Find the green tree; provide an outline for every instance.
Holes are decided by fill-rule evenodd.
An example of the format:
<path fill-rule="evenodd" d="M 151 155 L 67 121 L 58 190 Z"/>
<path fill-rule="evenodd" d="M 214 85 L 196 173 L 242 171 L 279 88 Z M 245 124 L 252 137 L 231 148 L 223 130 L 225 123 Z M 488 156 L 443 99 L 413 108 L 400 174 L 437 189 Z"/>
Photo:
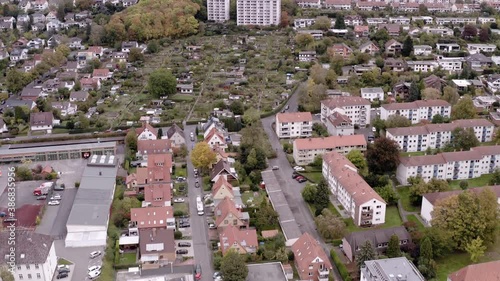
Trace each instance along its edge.
<path fill-rule="evenodd" d="M 295 42 L 298 46 L 299 48 L 303 48 L 314 42 L 314 39 L 312 35 L 311 34 L 303 33 L 298 33 L 295 37 Z"/>
<path fill-rule="evenodd" d="M 483 241 L 482 239 L 478 237 L 470 242 L 470 243 L 466 245 L 465 250 L 470 254 L 470 258 L 472 262 L 476 263 L 483 256 L 487 247 L 483 245 Z"/>
<path fill-rule="evenodd" d="M 483 27 L 482 27 L 479 33 L 479 40 L 484 43 L 488 42 L 490 41 L 491 33 L 491 29 L 489 27 L 485 26 Z"/>
<path fill-rule="evenodd" d="M 408 35 L 403 43 L 403 46 L 401 52 L 401 54 L 405 57 L 409 57 L 413 51 L 413 41 L 411 37 L 409 36 Z"/>
<path fill-rule="evenodd" d="M 408 127 L 409 127 L 412 125 L 410 120 L 404 116 L 400 115 L 390 115 L 385 122 L 385 127 L 388 128 Z"/>
<path fill-rule="evenodd" d="M 323 209 L 327 208 L 330 203 L 329 194 L 330 196 L 330 191 L 328 185 L 328 184 L 324 178 L 321 178 L 317 185 L 317 194 L 314 200 L 313 204 L 316 210 L 316 213 L 319 214 L 323 211 Z"/>
<path fill-rule="evenodd" d="M 358 150 L 351 150 L 346 156 L 347 159 L 358 169 L 358 173 L 361 175 L 366 175 L 368 171 L 368 165 L 366 160 L 362 152 Z"/>
<path fill-rule="evenodd" d="M 191 154 L 190 158 L 192 162 L 194 167 L 200 169 L 209 169 L 213 163 L 214 165 L 217 160 L 216 155 L 215 153 L 206 142 L 198 142 L 194 147 L 191 153 Z"/>
<path fill-rule="evenodd" d="M 261 201 L 261 203 L 259 207 L 259 211 L 255 213 L 256 216 L 255 221 L 255 225 L 257 229 L 263 229 L 271 227 L 278 227 L 279 223 L 279 216 L 278 214 L 268 202 L 267 199 Z"/>
<path fill-rule="evenodd" d="M 450 86 L 446 86 L 443 90 L 443 95 L 442 99 L 448 102 L 452 105 L 455 105 L 458 101 L 460 97 L 457 90 L 454 88 Z"/>
<path fill-rule="evenodd" d="M 334 29 L 346 29 L 346 27 L 345 20 L 343 14 L 338 14 L 336 18 L 335 25 L 334 24 Z"/>
<path fill-rule="evenodd" d="M 376 187 L 375 190 L 386 202 L 389 205 L 396 205 L 398 200 L 399 200 L 399 197 L 395 190 L 393 188 L 391 184 L 388 184 L 380 187 Z"/>
<path fill-rule="evenodd" d="M 245 111 L 242 117 L 242 119 L 245 125 L 251 125 L 259 121 L 260 119 L 260 113 L 258 109 L 254 108 L 249 108 L 249 109 Z"/>
<path fill-rule="evenodd" d="M 158 130 L 158 134 L 157 138 L 160 139 L 163 137 L 163 132 L 162 128 L 159 128 Z"/>
<path fill-rule="evenodd" d="M 310 165 L 311 166 L 317 168 L 321 168 L 323 163 L 323 159 L 322 155 L 319 155 L 315 156 L 315 157 L 313 161 Z"/>
<path fill-rule="evenodd" d="M 370 172 L 377 174 L 382 174 L 395 171 L 399 164 L 399 145 L 393 140 L 383 137 L 376 139 L 373 145 L 370 145 L 367 150 L 367 161 Z"/>
<path fill-rule="evenodd" d="M 129 53 L 128 60 L 128 61 L 133 63 L 134 62 L 144 61 L 144 54 L 143 54 L 141 49 L 139 48 L 132 48 Z"/>
<path fill-rule="evenodd" d="M 2 267 L 0 270 L 0 279 L 3 281 L 13 281 L 15 280 L 14 277 L 11 272 L 6 269 L 7 268 Z"/>
<path fill-rule="evenodd" d="M 426 228 L 422 234 L 422 237 L 426 237 L 430 240 L 432 247 L 432 253 L 434 259 L 441 258 L 449 254 L 454 248 L 454 243 L 452 239 L 452 235 L 449 231 L 434 227 Z"/>
<path fill-rule="evenodd" d="M 422 99 L 421 98 L 421 93 L 419 88 L 416 82 L 414 80 L 410 85 L 408 99 L 405 101 L 409 102 L 411 102 Z"/>
<path fill-rule="evenodd" d="M 492 176 L 490 180 L 489 181 L 489 185 L 499 185 L 500 183 L 500 169 L 498 168 L 496 168 L 492 174 Z"/>
<path fill-rule="evenodd" d="M 335 215 L 328 209 L 324 209 L 319 216 L 315 217 L 314 221 L 315 221 L 317 228 L 319 234 L 326 240 L 337 239 L 341 238 L 345 235 L 346 229 L 346 225 L 344 221 L 339 217 Z"/>
<path fill-rule="evenodd" d="M 314 123 L 312 129 L 314 135 L 318 137 L 328 137 L 329 135 L 328 131 L 325 125 L 321 123 Z"/>
<path fill-rule="evenodd" d="M 23 166 L 17 166 L 15 170 L 15 174 L 18 180 L 23 181 L 28 181 L 33 180 L 33 173 L 29 167 Z"/>
<path fill-rule="evenodd" d="M 436 275 L 436 264 L 434 260 L 433 259 L 433 252 L 432 245 L 430 240 L 427 236 L 422 242 L 420 246 L 420 255 L 418 264 L 418 268 L 421 273 L 428 279 L 433 279 Z"/>
<path fill-rule="evenodd" d="M 131 129 L 127 134 L 125 139 L 125 143 L 127 148 L 133 156 L 137 151 L 137 135 L 135 130 L 133 129 Z"/>
<path fill-rule="evenodd" d="M 460 181 L 459 185 L 462 190 L 466 190 L 468 187 L 469 186 L 468 181 L 464 180 L 463 180 L 461 181 Z"/>
<path fill-rule="evenodd" d="M 473 103 L 472 97 L 468 95 L 464 95 L 452 108 L 451 117 L 452 120 L 463 119 L 472 119 L 477 118 L 477 113 Z"/>
<path fill-rule="evenodd" d="M 401 257 L 400 241 L 398 236 L 394 234 L 390 237 L 390 239 L 388 243 L 388 247 L 386 252 L 386 256 L 389 258 Z"/>
<path fill-rule="evenodd" d="M 309 77 L 313 80 L 315 84 L 325 84 L 326 80 L 327 69 L 323 68 L 319 63 L 315 63 L 310 69 L 310 75 Z"/>
<path fill-rule="evenodd" d="M 6 76 L 6 82 L 7 90 L 12 93 L 18 93 L 27 85 L 32 81 L 31 75 L 28 73 L 21 72 L 15 69 L 15 68 L 11 68 L 13 69 L 8 70 Z"/>
<path fill-rule="evenodd" d="M 366 242 L 362 245 L 361 246 L 358 255 L 356 256 L 356 260 L 358 268 L 359 269 L 364 266 L 364 262 L 376 259 L 376 254 L 374 249 L 370 241 L 366 239 Z"/>
<path fill-rule="evenodd" d="M 176 79 L 168 69 L 161 68 L 152 72 L 149 77 L 148 82 L 148 90 L 153 96 L 158 98 L 171 95 L 176 92 L 176 83 L 177 85 Z"/>
<path fill-rule="evenodd" d="M 437 124 L 448 123 L 449 121 L 449 119 L 442 116 L 443 115 L 437 114 L 435 115 L 434 115 L 431 122 L 433 123 L 431 124 Z"/>
<path fill-rule="evenodd" d="M 315 185 L 310 184 L 306 184 L 305 188 L 303 189 L 301 193 L 304 200 L 305 201 L 309 203 L 313 203 L 315 198 L 317 194 L 317 189 Z"/>
<path fill-rule="evenodd" d="M 245 111 L 245 110 L 244 106 L 242 102 L 238 100 L 235 100 L 237 101 L 233 101 L 229 106 L 229 109 L 236 115 L 243 115 Z"/>
<path fill-rule="evenodd" d="M 248 273 L 248 269 L 246 265 L 243 257 L 238 253 L 232 250 L 227 252 L 222 259 L 220 271 L 225 281 L 239 281 L 246 280 Z"/>
<path fill-rule="evenodd" d="M 154 54 L 158 52 L 160 48 L 160 46 L 157 40 L 152 40 L 148 43 L 147 48 L 148 53 Z"/>
<path fill-rule="evenodd" d="M 422 201 L 422 195 L 428 193 L 440 192 L 447 191 L 451 189 L 447 181 L 433 178 L 427 183 L 420 177 L 416 177 L 418 178 L 414 178 L 410 181 L 412 185 L 410 186 L 409 191 L 410 202 L 415 206 L 420 206 Z"/>
<path fill-rule="evenodd" d="M 331 28 L 331 19 L 325 16 L 320 16 L 316 18 L 315 23 L 313 26 L 314 29 L 318 29 L 321 30 L 326 31 Z"/>
<path fill-rule="evenodd" d="M 420 92 L 423 100 L 431 100 L 440 99 L 442 95 L 440 90 L 433 88 L 426 88 Z"/>
<path fill-rule="evenodd" d="M 299 101 L 299 111 L 307 111 L 313 113 L 319 112 L 321 109 L 321 101 L 327 98 L 326 90 L 326 86 L 322 84 L 317 84 L 310 78 L 307 83 L 306 90 L 300 92 Z"/>
<path fill-rule="evenodd" d="M 459 127 L 454 129 L 451 134 L 451 140 L 444 148 L 445 151 L 467 151 L 474 147 L 479 146 L 480 143 L 475 134 L 473 128 L 463 128 Z"/>

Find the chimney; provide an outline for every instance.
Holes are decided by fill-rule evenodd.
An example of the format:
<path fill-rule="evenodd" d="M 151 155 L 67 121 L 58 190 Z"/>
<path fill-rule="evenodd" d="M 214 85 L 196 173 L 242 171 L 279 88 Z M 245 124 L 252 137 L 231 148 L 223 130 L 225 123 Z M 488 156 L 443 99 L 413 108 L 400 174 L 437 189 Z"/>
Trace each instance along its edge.
<path fill-rule="evenodd" d="M 99 171 L 99 176 L 102 176 L 102 171 Z"/>

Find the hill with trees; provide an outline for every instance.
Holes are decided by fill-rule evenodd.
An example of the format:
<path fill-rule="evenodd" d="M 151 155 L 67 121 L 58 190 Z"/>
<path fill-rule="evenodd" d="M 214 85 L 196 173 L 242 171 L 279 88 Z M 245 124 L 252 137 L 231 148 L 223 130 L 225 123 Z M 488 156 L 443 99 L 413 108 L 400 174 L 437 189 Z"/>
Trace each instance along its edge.
<path fill-rule="evenodd" d="M 200 8 L 199 5 L 189 0 L 142 0 L 137 4 L 128 8 L 121 12 L 114 15 L 105 27 L 107 36 L 111 39 L 116 42 L 128 40 L 136 40 L 142 42 L 153 39 L 168 37 L 176 38 L 183 37 L 197 33 L 199 24 L 195 17 Z"/>

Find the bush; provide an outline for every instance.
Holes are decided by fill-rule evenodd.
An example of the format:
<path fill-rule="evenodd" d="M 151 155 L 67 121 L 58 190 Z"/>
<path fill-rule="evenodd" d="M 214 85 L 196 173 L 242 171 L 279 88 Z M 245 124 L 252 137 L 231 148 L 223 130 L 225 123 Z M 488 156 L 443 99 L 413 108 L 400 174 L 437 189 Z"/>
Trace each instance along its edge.
<path fill-rule="evenodd" d="M 187 214 L 183 211 L 179 210 L 175 210 L 174 213 L 174 217 L 180 217 L 185 215 Z"/>
<path fill-rule="evenodd" d="M 341 261 L 339 257 L 337 255 L 334 249 L 333 248 L 330 252 L 332 259 L 339 272 L 341 276 L 344 281 L 350 281 L 352 280 L 350 275 L 346 267 Z"/>
<path fill-rule="evenodd" d="M 79 188 L 80 184 L 80 182 L 75 182 L 75 187 L 78 188 Z"/>
<path fill-rule="evenodd" d="M 182 232 L 180 231 L 175 231 L 174 234 L 174 239 L 181 239 L 183 236 Z"/>

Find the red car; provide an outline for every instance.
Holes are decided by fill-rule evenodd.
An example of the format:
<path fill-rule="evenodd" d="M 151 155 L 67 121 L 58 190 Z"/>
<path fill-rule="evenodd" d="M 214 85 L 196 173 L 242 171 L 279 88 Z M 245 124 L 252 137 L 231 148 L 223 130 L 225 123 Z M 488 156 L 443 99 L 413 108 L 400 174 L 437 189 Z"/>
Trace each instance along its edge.
<path fill-rule="evenodd" d="M 201 280 L 202 277 L 201 272 L 202 274 L 201 269 L 201 268 L 200 264 L 197 264 L 195 270 L 195 279 L 197 280 Z"/>

